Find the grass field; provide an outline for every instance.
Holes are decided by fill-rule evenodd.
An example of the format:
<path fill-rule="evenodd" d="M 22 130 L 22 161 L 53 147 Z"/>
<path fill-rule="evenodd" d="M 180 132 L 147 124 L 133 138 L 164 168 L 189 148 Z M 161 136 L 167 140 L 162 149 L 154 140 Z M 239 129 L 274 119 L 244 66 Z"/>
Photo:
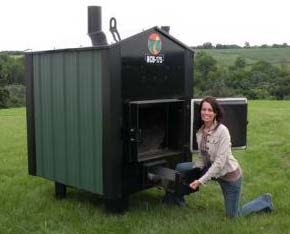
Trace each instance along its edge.
<path fill-rule="evenodd" d="M 289 68 L 290 68 L 290 47 L 286 47 L 288 48 L 252 48 L 230 49 L 207 49 L 202 51 L 204 51 L 215 58 L 221 66 L 222 65 L 227 66 L 232 65 L 236 59 L 236 58 L 240 56 L 245 58 L 248 65 L 250 65 L 258 61 L 259 60 L 263 60 L 268 62 L 274 65 L 280 66 L 281 63 L 287 63 Z"/>
<path fill-rule="evenodd" d="M 123 215 L 113 215 L 106 212 L 101 198 L 92 194 L 69 188 L 67 200 L 55 200 L 54 195 L 54 187 L 52 182 L 40 178 L 29 176 L 27 170 L 26 124 L 24 108 L 0 110 L 0 234 L 34 234 L 39 233 L 48 234 L 99 234 L 115 233 L 122 234 L 158 234 L 187 234 L 191 233 L 242 234 L 256 233 L 271 234 L 290 234 L 290 110 L 290 101 L 249 101 L 248 149 L 244 151 L 235 151 L 234 153 L 240 162 L 244 173 L 244 180 L 242 196 L 242 204 L 263 192 L 272 192 L 275 210 L 272 214 L 257 214 L 232 220 L 224 218 L 222 195 L 218 186 L 214 181 L 198 192 L 187 197 L 187 205 L 183 208 L 161 205 L 161 199 L 164 192 L 156 188 L 134 194 L 131 198 L 130 210 Z"/>

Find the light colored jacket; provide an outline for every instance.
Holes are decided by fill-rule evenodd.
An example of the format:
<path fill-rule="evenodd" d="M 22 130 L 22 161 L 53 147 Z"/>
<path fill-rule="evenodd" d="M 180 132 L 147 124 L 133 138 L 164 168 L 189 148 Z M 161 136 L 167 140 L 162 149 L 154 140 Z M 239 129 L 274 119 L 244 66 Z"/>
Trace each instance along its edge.
<path fill-rule="evenodd" d="M 211 128 L 208 133 L 206 147 L 207 147 L 210 158 L 211 165 L 207 172 L 199 179 L 200 183 L 204 184 L 213 178 L 217 178 L 221 177 L 230 172 L 234 171 L 240 167 L 238 162 L 232 154 L 231 147 L 231 138 L 228 129 L 225 125 L 221 124 L 217 127 L 217 122 Z M 198 159 L 195 164 L 195 167 L 203 168 L 205 165 L 203 157 L 199 151 L 199 155 Z M 203 127 L 196 133 L 196 137 L 199 150 L 200 148 L 200 143 L 201 143 Z"/>

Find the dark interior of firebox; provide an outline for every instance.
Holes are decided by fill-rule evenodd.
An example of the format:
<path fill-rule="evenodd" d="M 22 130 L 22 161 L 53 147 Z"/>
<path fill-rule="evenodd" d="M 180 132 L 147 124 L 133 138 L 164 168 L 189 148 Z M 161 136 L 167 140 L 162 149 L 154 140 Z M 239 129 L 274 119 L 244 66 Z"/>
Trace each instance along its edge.
<path fill-rule="evenodd" d="M 180 153 L 184 149 L 182 144 L 184 135 L 184 117 L 183 102 L 174 102 L 172 103 L 157 103 L 144 105 L 140 105 L 138 109 L 138 127 L 140 136 L 140 140 L 137 147 L 138 155 L 138 160 L 143 160 L 161 157 L 164 157 Z"/>

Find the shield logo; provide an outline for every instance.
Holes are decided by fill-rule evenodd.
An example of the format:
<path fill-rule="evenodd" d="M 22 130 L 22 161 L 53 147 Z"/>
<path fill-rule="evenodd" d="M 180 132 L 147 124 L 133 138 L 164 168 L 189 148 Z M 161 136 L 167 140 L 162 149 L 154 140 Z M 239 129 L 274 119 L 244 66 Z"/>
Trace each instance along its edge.
<path fill-rule="evenodd" d="M 162 45 L 161 39 L 158 33 L 152 33 L 149 35 L 148 42 L 148 48 L 151 54 L 156 55 L 158 55 L 160 53 Z"/>

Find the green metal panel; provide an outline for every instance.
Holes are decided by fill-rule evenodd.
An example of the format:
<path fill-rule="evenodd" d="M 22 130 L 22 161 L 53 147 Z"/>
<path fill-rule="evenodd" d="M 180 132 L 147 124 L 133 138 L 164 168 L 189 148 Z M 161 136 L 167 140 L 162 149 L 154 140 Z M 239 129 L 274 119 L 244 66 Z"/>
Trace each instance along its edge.
<path fill-rule="evenodd" d="M 34 54 L 34 83 L 35 117 L 36 149 L 37 175 L 62 183 L 96 193 L 103 194 L 102 142 L 102 89 L 101 50 L 85 50 L 83 51 L 68 51 Z"/>

